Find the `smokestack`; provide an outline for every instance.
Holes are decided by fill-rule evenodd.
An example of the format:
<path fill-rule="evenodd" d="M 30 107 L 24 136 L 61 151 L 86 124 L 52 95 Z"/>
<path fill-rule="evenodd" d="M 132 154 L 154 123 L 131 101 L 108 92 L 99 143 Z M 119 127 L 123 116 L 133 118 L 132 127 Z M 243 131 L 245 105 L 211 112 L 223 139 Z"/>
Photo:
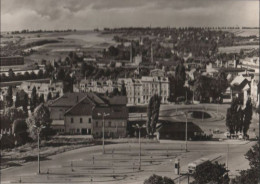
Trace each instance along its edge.
<path fill-rule="evenodd" d="M 151 63 L 153 63 L 153 51 L 152 42 L 151 45 Z"/>
<path fill-rule="evenodd" d="M 130 51 L 130 63 L 134 62 L 133 61 L 132 50 L 132 42 L 131 40 Z"/>

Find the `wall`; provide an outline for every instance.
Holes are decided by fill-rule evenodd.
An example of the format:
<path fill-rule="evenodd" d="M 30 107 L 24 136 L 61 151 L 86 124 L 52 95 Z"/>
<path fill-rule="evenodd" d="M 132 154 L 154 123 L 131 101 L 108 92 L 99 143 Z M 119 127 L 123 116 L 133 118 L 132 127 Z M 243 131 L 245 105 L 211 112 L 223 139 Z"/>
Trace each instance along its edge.
<path fill-rule="evenodd" d="M 74 116 L 66 115 L 65 118 L 65 131 L 66 133 L 75 134 L 91 134 L 92 130 L 92 117 L 90 116 Z M 71 118 L 73 118 L 73 123 L 71 122 Z M 82 122 L 80 122 L 80 117 L 82 120 Z"/>
<path fill-rule="evenodd" d="M 119 119 L 108 119 L 110 120 L 105 120 L 105 137 L 124 137 L 126 136 L 127 120 Z M 103 121 L 102 119 L 95 120 L 97 119 L 93 119 L 92 128 L 92 135 L 96 137 L 102 137 L 102 133 Z M 109 123 L 109 122 L 111 122 L 111 127 Z"/>

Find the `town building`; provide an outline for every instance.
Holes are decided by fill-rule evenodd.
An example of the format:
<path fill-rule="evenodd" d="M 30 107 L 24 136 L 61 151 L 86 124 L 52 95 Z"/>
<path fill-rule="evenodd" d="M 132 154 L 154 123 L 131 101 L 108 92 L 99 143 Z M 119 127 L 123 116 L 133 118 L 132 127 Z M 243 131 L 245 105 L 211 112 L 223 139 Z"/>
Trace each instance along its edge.
<path fill-rule="evenodd" d="M 65 93 L 65 94 L 53 101 L 48 105 L 50 112 L 50 118 L 52 121 L 52 128 L 56 130 L 61 133 L 64 133 L 65 131 L 65 127 L 64 116 L 67 110 L 71 108 L 77 104 L 86 96 L 86 93 Z"/>
<path fill-rule="evenodd" d="M 126 97 L 122 96 L 116 96 L 114 97 L 105 99 L 106 103 L 107 104 L 97 104 L 94 109 L 93 107 L 92 116 L 93 120 L 92 127 L 93 136 L 96 137 L 101 137 L 103 132 L 102 133 L 103 124 L 104 122 L 104 133 L 105 137 L 113 137 L 111 138 L 120 137 L 125 137 L 127 134 L 128 112 L 128 110 L 126 106 L 127 101 Z"/>
<path fill-rule="evenodd" d="M 149 99 L 155 94 L 157 94 L 162 97 L 161 103 L 168 103 L 169 91 L 169 81 L 167 77 L 151 76 L 144 76 L 140 79 L 124 78 L 119 78 L 118 80 L 118 84 L 119 84 L 125 83 L 127 94 L 127 104 L 130 105 L 148 104 L 149 103 Z"/>
<path fill-rule="evenodd" d="M 49 93 L 50 93 L 52 97 L 61 96 L 63 95 L 63 82 L 55 82 L 51 80 L 48 81 L 50 82 L 39 82 L 35 81 L 31 82 L 29 81 L 25 81 L 21 83 L 20 88 L 21 89 L 28 94 L 29 98 L 31 97 L 31 94 L 34 87 L 36 88 L 36 91 L 38 95 L 39 96 L 43 94 L 44 95 L 44 99 L 47 100 L 47 97 Z"/>
<path fill-rule="evenodd" d="M 62 96 L 49 105 L 50 110 L 51 114 L 50 116 L 52 120 L 52 128 L 57 130 L 58 132 L 63 133 L 71 134 L 92 135 L 95 137 L 101 137 L 103 132 L 103 114 L 105 113 L 104 119 L 105 137 L 126 137 L 126 132 L 128 117 L 128 111 L 126 105 L 126 97 L 122 96 L 116 96 L 112 97 L 102 96 L 92 92 L 87 92 L 85 93 L 67 93 Z"/>
<path fill-rule="evenodd" d="M 89 92 L 106 93 L 106 92 L 111 93 L 115 88 L 119 88 L 121 87 L 117 85 L 117 83 L 111 80 L 105 80 L 107 81 L 100 80 L 98 81 L 90 79 L 92 80 L 90 80 L 84 79 L 80 81 L 79 84 L 75 84 L 74 87 L 74 92 Z"/>

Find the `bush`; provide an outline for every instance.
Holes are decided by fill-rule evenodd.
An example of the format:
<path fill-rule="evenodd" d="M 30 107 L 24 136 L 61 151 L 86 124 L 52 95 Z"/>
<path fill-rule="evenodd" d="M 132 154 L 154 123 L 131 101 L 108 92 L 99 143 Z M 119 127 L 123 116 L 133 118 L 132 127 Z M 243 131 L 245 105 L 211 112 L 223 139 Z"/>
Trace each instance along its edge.
<path fill-rule="evenodd" d="M 27 130 L 28 128 L 26 123 L 25 120 L 21 119 L 18 119 L 14 121 L 12 129 L 13 129 L 14 137 L 16 143 L 14 144 L 22 145 L 20 144 L 25 144 L 29 139 L 29 138 Z"/>
<path fill-rule="evenodd" d="M 15 140 L 13 135 L 3 134 L 1 138 L 0 139 L 1 150 L 10 148 L 14 148 L 15 146 Z"/>
<path fill-rule="evenodd" d="M 150 176 L 149 178 L 144 181 L 144 184 L 174 184 L 174 182 L 171 178 L 159 176 L 154 174 L 155 175 Z"/>

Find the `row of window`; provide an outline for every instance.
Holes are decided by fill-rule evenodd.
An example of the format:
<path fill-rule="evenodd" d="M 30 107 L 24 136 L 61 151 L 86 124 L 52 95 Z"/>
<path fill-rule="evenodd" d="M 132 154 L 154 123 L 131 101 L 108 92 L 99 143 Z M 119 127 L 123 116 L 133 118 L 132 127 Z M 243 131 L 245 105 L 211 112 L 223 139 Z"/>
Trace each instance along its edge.
<path fill-rule="evenodd" d="M 71 123 L 74 123 L 74 118 L 71 118 Z M 83 123 L 83 118 L 80 118 L 80 123 Z M 91 123 L 91 118 L 89 118 L 88 121 L 88 123 Z"/>
<path fill-rule="evenodd" d="M 108 127 L 112 127 L 112 124 L 109 120 L 108 125 L 106 122 L 107 126 Z M 96 121 L 96 127 L 99 127 L 99 123 L 100 122 Z M 122 122 L 122 126 L 125 126 L 125 122 Z M 100 126 L 103 126 L 103 122 L 102 123 L 101 121 Z M 118 122 L 117 125 L 118 126 L 120 126 Z"/>

